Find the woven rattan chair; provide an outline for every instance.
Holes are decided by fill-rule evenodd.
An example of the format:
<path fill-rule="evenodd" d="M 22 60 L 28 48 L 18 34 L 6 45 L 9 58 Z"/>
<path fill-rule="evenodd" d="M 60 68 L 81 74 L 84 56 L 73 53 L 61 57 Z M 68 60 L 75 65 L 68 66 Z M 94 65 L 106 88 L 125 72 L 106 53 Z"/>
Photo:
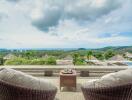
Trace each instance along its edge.
<path fill-rule="evenodd" d="M 22 87 L 9 84 L 0 80 L 0 100 L 54 100 L 55 96 L 57 90 L 51 91 L 37 90 L 30 89 Z"/>
<path fill-rule="evenodd" d="M 128 69 L 113 73 L 108 74 L 103 76 L 99 79 L 95 80 L 92 80 L 82 85 L 82 91 L 84 95 L 85 99 L 86 100 L 132 100 L 132 69 L 130 68 L 128 68 Z"/>
<path fill-rule="evenodd" d="M 93 87 L 89 88 L 91 87 L 87 88 L 82 86 L 82 90 L 85 98 L 85 100 L 132 100 L 132 83 L 128 83 L 130 84 L 120 85 L 121 86 L 106 87 L 92 88 Z"/>
<path fill-rule="evenodd" d="M 54 100 L 57 90 L 57 88 L 49 89 L 50 90 L 42 88 L 41 90 L 39 89 L 37 89 L 33 88 L 33 89 L 28 87 L 22 86 L 19 84 L 20 85 L 14 84 L 11 83 L 11 82 L 4 80 L 0 79 L 0 100 Z M 15 72 L 14 70 L 13 72 Z M 33 84 L 32 82 L 31 84 Z M 41 85 L 42 87 L 42 84 Z"/>

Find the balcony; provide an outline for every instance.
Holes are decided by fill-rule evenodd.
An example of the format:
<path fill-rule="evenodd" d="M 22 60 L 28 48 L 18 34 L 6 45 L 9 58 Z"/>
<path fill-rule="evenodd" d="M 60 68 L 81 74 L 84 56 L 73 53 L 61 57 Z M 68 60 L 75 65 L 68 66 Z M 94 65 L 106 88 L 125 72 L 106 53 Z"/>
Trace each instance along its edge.
<path fill-rule="evenodd" d="M 108 73 L 115 72 L 121 70 L 126 69 L 129 67 L 127 66 L 109 66 L 111 67 L 107 66 L 30 66 L 26 65 L 28 66 L 2 66 L 0 67 L 5 67 L 12 68 L 16 70 L 18 70 L 28 74 L 32 75 L 41 79 L 45 79 L 49 81 L 54 84 L 57 88 L 57 91 L 56 100 L 84 100 L 84 97 L 81 90 L 81 84 L 85 83 L 86 82 L 100 78 L 101 76 L 106 74 Z M 60 73 L 59 75 L 60 70 L 64 69 L 68 69 L 66 68 L 75 69 L 77 72 L 77 78 L 76 85 L 77 85 L 76 89 L 74 88 L 69 88 L 65 87 L 61 88 L 61 91 L 60 88 L 60 79 L 59 77 Z M 52 76 L 44 76 L 46 71 L 51 71 L 52 73 L 53 71 Z M 85 72 L 83 71 L 88 72 L 88 76 L 82 77 L 81 74 L 83 72 Z"/>

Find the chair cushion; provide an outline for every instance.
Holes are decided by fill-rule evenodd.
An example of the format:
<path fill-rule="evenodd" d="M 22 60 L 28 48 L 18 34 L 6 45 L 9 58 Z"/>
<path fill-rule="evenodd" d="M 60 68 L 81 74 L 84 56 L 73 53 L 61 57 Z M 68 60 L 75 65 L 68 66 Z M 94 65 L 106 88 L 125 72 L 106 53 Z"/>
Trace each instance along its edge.
<path fill-rule="evenodd" d="M 37 78 L 26 74 L 22 72 L 7 68 L 3 68 L 1 69 L 0 70 L 0 80 L 1 80 L 10 84 L 19 86 L 32 89 L 39 90 L 55 90 L 56 88 L 56 87 L 47 81 L 43 79 Z"/>
<path fill-rule="evenodd" d="M 93 80 L 95 81 L 84 83 L 88 85 L 83 85 L 83 87 L 85 87 L 89 88 L 90 84 L 92 87 L 98 88 L 99 87 L 105 87 L 116 86 L 126 84 L 132 82 L 132 70 L 130 67 L 129 69 L 123 70 L 118 72 L 112 73 L 105 75 L 99 79 L 97 80 Z"/>

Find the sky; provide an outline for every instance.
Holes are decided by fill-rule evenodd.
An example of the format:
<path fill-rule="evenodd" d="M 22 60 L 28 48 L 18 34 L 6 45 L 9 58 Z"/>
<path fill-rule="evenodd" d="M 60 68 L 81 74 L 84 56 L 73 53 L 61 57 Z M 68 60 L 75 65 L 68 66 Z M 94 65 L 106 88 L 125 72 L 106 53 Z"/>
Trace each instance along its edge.
<path fill-rule="evenodd" d="M 0 0 L 0 48 L 57 48 L 99 48 L 109 46 L 132 46 L 132 0 Z"/>

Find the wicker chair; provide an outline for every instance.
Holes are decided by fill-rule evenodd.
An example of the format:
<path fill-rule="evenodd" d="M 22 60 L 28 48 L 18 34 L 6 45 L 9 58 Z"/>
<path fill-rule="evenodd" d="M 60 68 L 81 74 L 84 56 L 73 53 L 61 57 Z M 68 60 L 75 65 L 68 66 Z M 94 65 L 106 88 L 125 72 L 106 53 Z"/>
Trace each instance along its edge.
<path fill-rule="evenodd" d="M 10 84 L 9 84 L 1 80 L 0 81 L 0 100 L 54 100 L 56 92 L 58 91 L 56 90 L 48 91 L 44 90 L 46 91 L 42 90 L 35 90 L 22 87 L 15 85 L 17 86 Z"/>
<path fill-rule="evenodd" d="M 81 87 L 83 94 L 85 98 L 85 100 L 132 100 L 132 83 L 128 83 L 130 84 L 126 84 L 118 86 L 115 86 L 111 87 L 113 86 L 107 87 L 97 87 L 99 88 L 90 87 L 90 86 L 86 88 L 87 87 L 83 86 Z"/>
<path fill-rule="evenodd" d="M 99 79 L 95 80 L 92 80 L 82 85 L 82 88 L 81 86 L 85 99 L 88 100 L 132 100 L 132 70 L 131 68 L 127 68 L 129 69 L 119 71 L 117 72 L 108 74 L 103 76 Z"/>
<path fill-rule="evenodd" d="M 44 90 L 46 91 L 42 90 L 35 90 L 22 87 L 15 85 L 17 86 L 9 84 L 0 80 L 0 100 L 54 100 L 56 92 L 58 91 L 56 90 L 48 91 Z"/>

